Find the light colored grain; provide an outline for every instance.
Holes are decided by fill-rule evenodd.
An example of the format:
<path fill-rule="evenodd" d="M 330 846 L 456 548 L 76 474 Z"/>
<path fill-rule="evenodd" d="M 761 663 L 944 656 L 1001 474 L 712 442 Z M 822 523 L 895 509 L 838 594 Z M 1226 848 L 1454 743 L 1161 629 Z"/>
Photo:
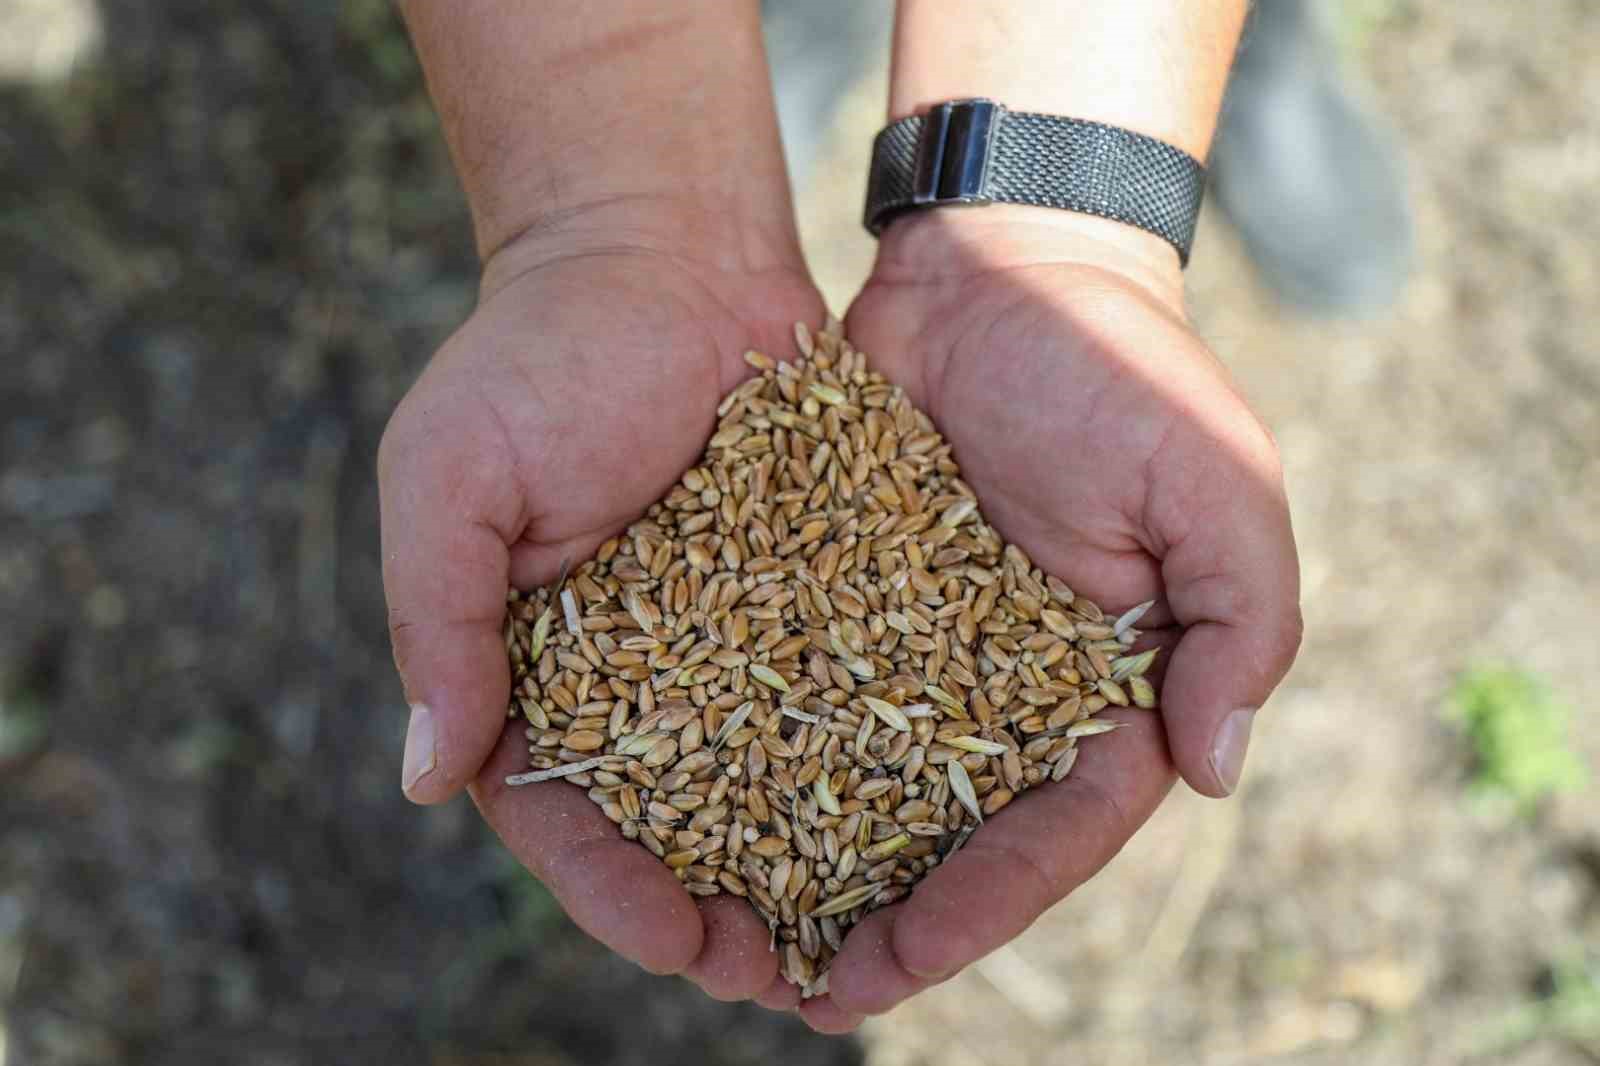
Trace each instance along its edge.
<path fill-rule="evenodd" d="M 1123 688 L 1114 681 L 1107 678 L 1102 678 L 1096 682 L 1097 689 L 1101 696 L 1109 703 L 1116 706 L 1125 706 L 1129 705 L 1129 699 Z"/>
<path fill-rule="evenodd" d="M 595 757 L 573 763 L 565 764 L 548 769 L 506 776 L 505 784 L 515 787 L 585 773 L 604 764 L 605 757 Z"/>
<path fill-rule="evenodd" d="M 1065 736 L 1072 738 L 1079 738 L 1097 735 L 1113 731 L 1124 726 L 1124 723 L 1108 719 L 1087 719 L 1075 723 L 1066 729 Z"/>
<path fill-rule="evenodd" d="M 814 795 L 818 805 L 825 813 L 835 816 L 841 815 L 842 809 L 837 798 L 832 791 L 829 776 L 822 773 L 812 783 Z"/>
<path fill-rule="evenodd" d="M 548 638 L 553 611 L 550 607 L 546 606 L 539 616 L 532 630 L 532 637 L 528 655 L 528 661 L 537 662 L 542 655 Z"/>
<path fill-rule="evenodd" d="M 847 912 L 864 902 L 878 890 L 879 886 L 875 884 L 866 884 L 846 891 L 825 902 L 810 912 L 810 917 L 817 919 L 839 915 Z"/>
<path fill-rule="evenodd" d="M 1142 653 L 1119 657 L 1112 660 L 1111 681 L 1123 682 L 1135 677 L 1143 676 L 1153 664 L 1159 652 L 1159 648 L 1152 648 Z"/>
<path fill-rule="evenodd" d="M 958 735 L 947 738 L 943 741 L 950 746 L 964 751 L 987 755 L 1001 755 L 1009 749 L 1003 744 L 973 736 Z"/>
<path fill-rule="evenodd" d="M 864 695 L 861 699 L 874 715 L 891 728 L 898 731 L 908 733 L 911 729 L 910 721 L 900 709 L 887 701 L 879 698 Z"/>
<path fill-rule="evenodd" d="M 754 709 L 754 701 L 746 701 L 739 706 L 718 731 L 712 745 L 713 751 L 722 746 L 732 734 L 740 730 Z"/>
<path fill-rule="evenodd" d="M 1157 695 L 1153 685 L 1144 676 L 1134 675 L 1128 679 L 1131 699 L 1136 706 L 1145 709 L 1151 709 L 1157 707 Z"/>
<path fill-rule="evenodd" d="M 790 691 L 790 687 L 787 681 L 776 671 L 764 664 L 754 663 L 749 666 L 748 671 L 752 678 L 771 689 L 786 693 Z"/>
<path fill-rule="evenodd" d="M 865 861 L 873 863 L 879 862 L 893 855 L 911 842 L 911 836 L 904 831 L 869 846 L 861 852 L 861 858 Z"/>
<path fill-rule="evenodd" d="M 820 384 L 814 384 L 809 387 L 810 394 L 822 403 L 832 406 L 842 405 L 848 402 L 848 398 L 845 393 L 834 387 Z"/>
<path fill-rule="evenodd" d="M 1118 617 L 1113 624 L 1112 630 L 1113 636 L 1120 637 L 1138 622 L 1154 605 L 1155 600 L 1148 600 L 1137 605 Z"/>
<path fill-rule="evenodd" d="M 972 781 L 965 768 L 958 759 L 947 764 L 947 777 L 951 790 L 962 805 L 979 824 L 984 820 Z"/>
<path fill-rule="evenodd" d="M 563 588 L 560 595 L 560 600 L 564 615 L 564 619 L 568 632 L 574 636 L 578 636 L 581 632 L 581 626 L 574 596 L 570 588 Z"/>

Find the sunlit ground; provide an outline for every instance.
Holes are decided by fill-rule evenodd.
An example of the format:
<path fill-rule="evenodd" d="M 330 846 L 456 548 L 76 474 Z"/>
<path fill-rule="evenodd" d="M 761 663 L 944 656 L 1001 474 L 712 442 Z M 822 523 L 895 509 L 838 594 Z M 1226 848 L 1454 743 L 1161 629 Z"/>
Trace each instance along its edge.
<path fill-rule="evenodd" d="M 90 57 L 101 42 L 101 28 L 95 0 L 5 0 L 0 6 L 0 81 L 49 83 L 63 78 L 79 63 Z"/>

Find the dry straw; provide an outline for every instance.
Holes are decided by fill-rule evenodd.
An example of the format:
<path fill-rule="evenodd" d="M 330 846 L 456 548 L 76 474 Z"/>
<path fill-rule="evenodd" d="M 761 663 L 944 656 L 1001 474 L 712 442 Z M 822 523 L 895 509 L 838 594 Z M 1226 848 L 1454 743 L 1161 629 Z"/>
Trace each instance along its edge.
<path fill-rule="evenodd" d="M 770 929 L 783 974 L 811 996 L 826 990 L 826 971 L 846 932 L 872 909 L 897 901 L 1023 790 L 1070 774 L 1081 738 L 1117 728 L 1096 714 L 1108 707 L 1154 707 L 1153 651 L 1132 653 L 1145 603 L 1108 622 L 1100 607 L 1037 568 L 987 524 L 944 439 L 901 390 L 872 372 L 833 319 L 820 333 L 795 325 L 801 361 L 781 364 L 753 351 L 745 359 L 758 373 L 723 399 L 705 456 L 655 506 L 554 588 L 510 593 L 505 639 L 515 678 L 510 713 L 526 717 L 531 770 L 506 779 L 514 785 L 561 778 L 581 787 L 622 833 L 655 853 L 694 896 L 730 894 L 746 898 Z"/>

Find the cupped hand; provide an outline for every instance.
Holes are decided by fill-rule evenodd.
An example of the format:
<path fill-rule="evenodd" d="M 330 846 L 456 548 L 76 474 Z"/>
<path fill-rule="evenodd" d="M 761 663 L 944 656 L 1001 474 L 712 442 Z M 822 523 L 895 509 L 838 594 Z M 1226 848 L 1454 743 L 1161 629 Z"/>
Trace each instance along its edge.
<path fill-rule="evenodd" d="M 520 861 L 544 882 L 575 922 L 606 945 L 655 972 L 686 974 L 717 998 L 758 998 L 772 1006 L 792 1007 L 799 997 L 778 975 L 766 930 L 742 900 L 723 897 L 696 902 L 650 853 L 624 839 L 580 791 L 558 781 L 507 791 L 503 777 L 527 767 L 522 730 L 505 728 L 510 679 L 502 632 L 508 583 L 527 588 L 554 580 L 565 560 L 577 565 L 664 492 L 703 450 L 720 396 L 749 373 L 740 356 L 752 345 L 787 352 L 794 320 L 821 321 L 822 305 L 796 253 L 759 256 L 755 240 L 719 243 L 716 251 L 697 256 L 691 240 L 663 239 L 648 227 L 585 225 L 529 236 L 498 253 L 487 266 L 480 305 L 435 356 L 393 415 L 379 451 L 383 570 L 394 652 L 411 709 L 403 775 L 405 792 L 418 803 L 439 803 L 467 787 L 485 817 Z"/>
<path fill-rule="evenodd" d="M 1224 796 L 1236 788 L 1253 715 L 1291 665 L 1301 637 L 1297 561 L 1275 443 L 1185 318 L 1177 257 L 1157 239 L 1121 224 L 1041 209 L 992 207 L 934 212 L 898 221 L 886 233 L 874 274 L 847 316 L 848 334 L 886 376 L 903 386 L 941 427 L 991 523 L 1042 567 L 1112 612 L 1152 599 L 1143 645 L 1162 644 L 1161 712 L 1119 711 L 1129 727 L 1089 742 L 1069 779 L 1028 793 L 992 820 L 950 862 L 937 868 L 904 903 L 876 912 L 850 934 L 829 975 L 833 1007 L 854 1014 L 881 1012 L 1007 942 L 1103 866 L 1152 813 L 1178 774 L 1205 796 Z"/>

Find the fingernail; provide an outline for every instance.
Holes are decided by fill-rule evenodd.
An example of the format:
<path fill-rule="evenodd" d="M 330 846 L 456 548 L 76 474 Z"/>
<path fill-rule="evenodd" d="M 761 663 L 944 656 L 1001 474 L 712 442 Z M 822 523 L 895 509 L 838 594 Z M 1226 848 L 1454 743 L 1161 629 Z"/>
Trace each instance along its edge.
<path fill-rule="evenodd" d="M 434 722 L 431 712 L 424 704 L 414 704 L 411 709 L 404 750 L 402 780 L 403 790 L 409 795 L 418 781 L 434 770 L 436 764 Z"/>
<path fill-rule="evenodd" d="M 1245 760 L 1255 712 L 1254 708 L 1241 708 L 1230 713 L 1220 726 L 1214 739 L 1211 754 L 1211 766 L 1219 782 L 1229 795 L 1237 789 Z"/>

